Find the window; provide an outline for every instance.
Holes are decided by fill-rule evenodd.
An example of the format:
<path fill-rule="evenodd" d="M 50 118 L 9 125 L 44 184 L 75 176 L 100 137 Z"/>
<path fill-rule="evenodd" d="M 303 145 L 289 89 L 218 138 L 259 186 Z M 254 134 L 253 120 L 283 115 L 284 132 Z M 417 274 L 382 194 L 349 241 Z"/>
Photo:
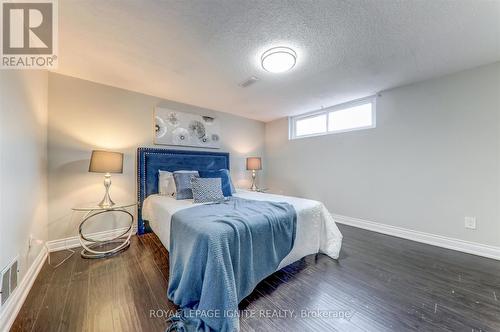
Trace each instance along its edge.
<path fill-rule="evenodd" d="M 342 131 L 359 128 L 364 128 L 371 127 L 373 123 L 372 110 L 372 102 L 330 112 L 328 115 L 328 131 L 333 132 L 338 131 Z"/>
<path fill-rule="evenodd" d="M 327 125 L 326 127 L 327 121 L 326 114 L 321 114 L 307 117 L 301 119 L 297 119 L 296 124 L 295 122 L 296 134 L 298 136 L 303 136 L 319 134 L 326 132 Z"/>
<path fill-rule="evenodd" d="M 375 98 L 374 96 L 335 106 L 319 111 L 297 116 L 291 117 L 289 121 L 290 139 L 344 132 L 349 131 L 373 128 L 376 126 L 375 117 Z"/>

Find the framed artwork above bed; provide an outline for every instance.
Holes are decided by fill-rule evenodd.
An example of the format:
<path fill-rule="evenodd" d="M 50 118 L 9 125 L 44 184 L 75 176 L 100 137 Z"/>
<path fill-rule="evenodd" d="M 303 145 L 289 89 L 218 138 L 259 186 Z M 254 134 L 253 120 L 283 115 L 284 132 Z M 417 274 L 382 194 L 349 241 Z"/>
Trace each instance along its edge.
<path fill-rule="evenodd" d="M 184 146 L 206 148 L 212 148 L 216 149 L 220 148 L 220 127 L 218 119 L 214 117 L 176 111 L 161 107 L 156 107 L 154 114 L 155 123 L 154 134 L 154 144 L 161 145 Z"/>

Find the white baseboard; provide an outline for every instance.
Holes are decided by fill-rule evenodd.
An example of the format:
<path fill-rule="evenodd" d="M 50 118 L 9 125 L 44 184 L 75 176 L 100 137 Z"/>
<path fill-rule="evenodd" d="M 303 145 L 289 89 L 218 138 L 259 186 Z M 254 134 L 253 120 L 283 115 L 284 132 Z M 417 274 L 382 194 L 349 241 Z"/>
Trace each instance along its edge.
<path fill-rule="evenodd" d="M 75 236 L 62 239 L 47 241 L 46 244 L 49 252 L 53 252 L 82 246 L 81 245 L 78 236 Z M 93 233 L 91 234 L 86 234 L 87 237 L 98 240 L 102 241 L 111 239 L 119 235 L 124 233 L 129 227 L 124 227 L 111 230 Z M 137 234 L 137 227 L 136 224 L 133 228 L 133 234 Z"/>
<path fill-rule="evenodd" d="M 48 254 L 46 248 L 43 246 L 40 252 L 27 271 L 21 281 L 2 307 L 0 314 L 0 331 L 9 331 L 12 325 L 29 293 L 34 282 L 46 260 Z"/>
<path fill-rule="evenodd" d="M 333 214 L 332 215 L 335 221 L 339 223 L 376 232 L 398 237 L 414 241 L 449 249 L 484 257 L 500 260 L 500 247 L 493 246 L 472 242 L 462 240 L 408 229 L 370 221 L 345 216 Z"/>

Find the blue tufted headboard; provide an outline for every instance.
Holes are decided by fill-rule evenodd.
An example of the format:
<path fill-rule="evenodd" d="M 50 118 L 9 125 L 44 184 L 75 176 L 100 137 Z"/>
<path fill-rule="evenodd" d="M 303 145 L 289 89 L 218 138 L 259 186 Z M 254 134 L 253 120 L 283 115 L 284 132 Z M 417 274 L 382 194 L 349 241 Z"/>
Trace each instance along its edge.
<path fill-rule="evenodd" d="M 138 208 L 138 234 L 143 234 L 151 231 L 148 224 L 142 218 L 142 205 L 144 200 L 150 195 L 158 193 L 158 171 L 163 170 L 172 172 L 179 170 L 210 170 L 229 169 L 229 153 L 177 150 L 153 148 L 138 148 L 137 154 Z"/>

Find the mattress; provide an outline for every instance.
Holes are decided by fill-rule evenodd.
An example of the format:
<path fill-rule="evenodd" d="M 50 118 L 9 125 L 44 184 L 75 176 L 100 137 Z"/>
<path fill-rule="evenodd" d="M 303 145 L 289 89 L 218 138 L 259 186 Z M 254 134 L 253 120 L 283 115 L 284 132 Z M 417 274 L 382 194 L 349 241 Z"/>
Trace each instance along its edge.
<path fill-rule="evenodd" d="M 331 215 L 323 204 L 317 201 L 294 197 L 242 190 L 238 190 L 234 196 L 246 199 L 259 200 L 278 202 L 286 202 L 290 204 L 295 208 L 297 215 L 296 236 L 293 248 L 280 264 L 278 270 L 308 255 L 319 253 L 323 253 L 335 259 L 338 258 L 342 242 L 342 236 Z M 170 250 L 170 224 L 172 215 L 181 210 L 203 204 L 197 204 L 190 200 L 177 200 L 169 196 L 151 195 L 144 201 L 143 206 L 142 215 L 143 219 L 148 221 L 153 231 L 159 238 L 167 250 Z"/>

